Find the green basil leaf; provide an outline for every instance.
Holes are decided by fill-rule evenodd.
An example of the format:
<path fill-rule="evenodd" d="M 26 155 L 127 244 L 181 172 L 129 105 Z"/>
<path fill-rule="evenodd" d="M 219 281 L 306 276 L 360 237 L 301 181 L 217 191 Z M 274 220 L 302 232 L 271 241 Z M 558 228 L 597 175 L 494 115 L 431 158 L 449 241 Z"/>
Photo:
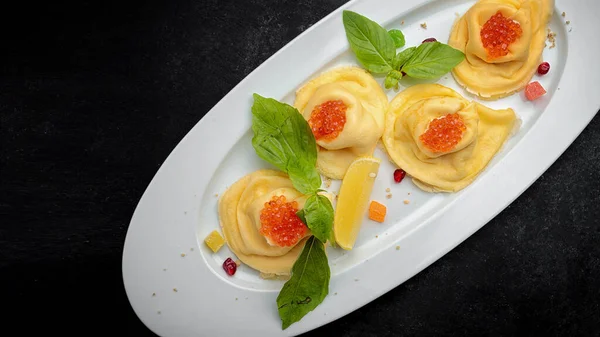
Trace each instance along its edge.
<path fill-rule="evenodd" d="M 464 60 L 465 56 L 462 52 L 447 45 L 439 42 L 430 42 L 419 45 L 412 56 L 404 65 L 402 69 L 408 76 L 421 79 L 434 79 L 440 77 L 453 69 L 453 68 Z"/>
<path fill-rule="evenodd" d="M 402 32 L 403 31 L 401 31 L 397 29 L 393 29 L 388 31 L 389 34 L 392 38 L 394 42 L 394 44 L 396 48 L 400 48 L 404 46 L 405 44 L 405 38 Z"/>
<path fill-rule="evenodd" d="M 331 235 L 333 225 L 334 213 L 332 205 L 329 199 L 322 195 L 314 194 L 307 199 L 303 209 L 306 222 L 305 222 L 314 236 L 323 242 L 327 242 Z"/>
<path fill-rule="evenodd" d="M 348 41 L 359 62 L 369 71 L 376 74 L 386 73 L 392 70 L 392 60 L 395 55 L 395 50 L 394 41 L 388 32 L 378 24 L 363 16 L 357 13 L 347 10 L 343 12 L 343 23 Z"/>
<path fill-rule="evenodd" d="M 277 298 L 277 302 L 279 315 L 282 321 L 282 329 L 285 329 L 294 323 L 300 320 L 308 313 L 317 307 L 324 299 L 327 295 L 329 290 L 330 270 L 323 243 L 313 236 L 308 239 L 300 256 L 294 264 L 291 277 L 284 285 Z"/>
<path fill-rule="evenodd" d="M 305 215 L 304 209 L 302 209 L 297 212 L 295 213 L 306 226 L 307 222 Z"/>
<path fill-rule="evenodd" d="M 321 178 L 316 169 L 316 161 L 317 155 L 316 142 L 308 123 L 294 107 L 269 98 L 265 98 L 254 93 L 254 103 L 252 107 L 252 127 L 254 134 L 252 144 L 258 156 L 280 169 L 288 174 L 295 188 L 303 194 L 311 194 L 321 187 Z"/>
<path fill-rule="evenodd" d="M 398 81 L 402 78 L 402 73 L 396 70 L 392 70 L 386 77 L 384 83 L 385 88 L 388 89 L 392 88 L 398 85 Z"/>
<path fill-rule="evenodd" d="M 394 57 L 392 65 L 394 70 L 398 70 L 399 72 L 402 67 L 413 55 L 415 53 L 416 47 L 411 47 L 406 49 L 399 53 Z"/>

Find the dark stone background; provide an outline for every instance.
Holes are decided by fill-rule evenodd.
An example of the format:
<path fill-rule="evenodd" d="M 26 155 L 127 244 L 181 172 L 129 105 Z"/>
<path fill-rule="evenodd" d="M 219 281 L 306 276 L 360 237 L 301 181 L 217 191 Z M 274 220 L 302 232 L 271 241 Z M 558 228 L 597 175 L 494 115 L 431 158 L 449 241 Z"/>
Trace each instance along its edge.
<path fill-rule="evenodd" d="M 316 1 L 186 1 L 182 0 L 110 2 L 84 0 L 65 4 L 22 1 L 17 6 L 4 4 L 0 14 L 0 171 L 0 300 L 3 325 L 20 322 L 17 336 L 37 332 L 79 336 L 100 335 L 152 336 L 129 307 L 121 279 L 121 253 L 130 216 L 149 181 L 177 143 L 213 105 L 258 65 L 300 33 L 346 1 L 340 0 Z M 600 335 L 600 120 L 598 116 L 554 165 L 514 203 L 464 243 L 417 276 L 359 310 L 306 335 L 314 336 L 319 332 L 341 336 L 442 335 Z"/>

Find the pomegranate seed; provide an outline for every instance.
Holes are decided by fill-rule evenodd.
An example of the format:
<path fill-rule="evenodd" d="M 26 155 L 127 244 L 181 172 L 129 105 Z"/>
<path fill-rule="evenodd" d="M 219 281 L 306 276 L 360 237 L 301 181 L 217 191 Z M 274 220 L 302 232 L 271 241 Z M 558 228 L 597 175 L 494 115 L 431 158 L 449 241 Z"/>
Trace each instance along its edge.
<path fill-rule="evenodd" d="M 428 38 L 424 40 L 423 39 L 422 43 L 435 42 L 437 42 L 437 39 L 435 38 Z"/>
<path fill-rule="evenodd" d="M 223 268 L 229 276 L 233 276 L 235 273 L 237 269 L 237 265 L 231 258 L 227 258 L 224 262 L 223 264 Z"/>
<path fill-rule="evenodd" d="M 400 183 L 404 178 L 406 176 L 406 172 L 404 170 L 400 169 L 396 169 L 393 174 L 394 178 L 394 180 L 396 183 Z"/>
<path fill-rule="evenodd" d="M 537 71 L 539 75 L 544 75 L 548 73 L 550 69 L 550 65 L 548 62 L 544 62 L 540 64 Z"/>

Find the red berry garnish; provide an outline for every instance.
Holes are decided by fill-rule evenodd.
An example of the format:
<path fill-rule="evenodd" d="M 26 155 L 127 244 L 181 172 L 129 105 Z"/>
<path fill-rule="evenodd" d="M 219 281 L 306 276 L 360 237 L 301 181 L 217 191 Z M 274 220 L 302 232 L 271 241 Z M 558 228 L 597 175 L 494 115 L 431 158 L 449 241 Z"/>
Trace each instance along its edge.
<path fill-rule="evenodd" d="M 544 75 L 548 73 L 550 69 L 550 64 L 547 62 L 543 62 L 538 66 L 538 70 L 537 71 L 539 75 Z"/>
<path fill-rule="evenodd" d="M 424 40 L 423 39 L 422 43 L 435 42 L 437 42 L 437 39 L 433 38 L 428 38 Z"/>
<path fill-rule="evenodd" d="M 396 169 L 393 174 L 394 178 L 394 180 L 396 183 L 400 183 L 404 178 L 406 176 L 406 172 L 404 170 L 400 169 Z"/>
<path fill-rule="evenodd" d="M 224 262 L 223 264 L 223 268 L 229 276 L 233 276 L 235 273 L 237 269 L 237 265 L 231 258 L 227 258 Z"/>

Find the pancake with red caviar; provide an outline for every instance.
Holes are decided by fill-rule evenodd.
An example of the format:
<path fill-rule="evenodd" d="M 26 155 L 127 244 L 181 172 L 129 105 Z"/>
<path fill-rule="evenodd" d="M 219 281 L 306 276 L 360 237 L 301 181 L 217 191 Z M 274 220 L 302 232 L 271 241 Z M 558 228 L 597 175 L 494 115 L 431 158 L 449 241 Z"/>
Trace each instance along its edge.
<path fill-rule="evenodd" d="M 406 89 L 397 95 L 390 103 L 390 107 L 386 115 L 385 131 L 382 140 L 392 161 L 412 177 L 417 186 L 428 192 L 456 192 L 468 186 L 487 165 L 519 125 L 516 115 L 512 109 L 494 110 L 475 102 L 470 102 L 452 89 L 436 84 L 420 84 Z"/>
<path fill-rule="evenodd" d="M 317 167 L 322 174 L 333 179 L 342 179 L 351 163 L 358 157 L 372 155 L 378 141 L 383 133 L 384 123 L 384 115 L 388 105 L 388 99 L 380 86 L 366 70 L 355 67 L 342 67 L 324 73 L 304 85 L 297 91 L 294 105 L 308 122 L 315 137 L 318 146 Z"/>
<path fill-rule="evenodd" d="M 546 28 L 551 17 L 554 5 L 554 0 L 480 0 L 474 5 L 455 23 L 450 36 L 448 44 L 453 47 L 465 53 L 465 60 L 453 69 L 453 74 L 458 83 L 465 87 L 468 91 L 485 99 L 496 99 L 510 95 L 524 88 L 535 73 L 541 61 L 547 35 Z"/>
<path fill-rule="evenodd" d="M 296 190 L 287 175 L 281 172 L 272 170 L 259 170 L 244 177 L 233 184 L 220 198 L 218 208 L 220 224 L 228 246 L 243 263 L 259 271 L 264 275 L 289 275 L 292 267 L 302 250 L 306 240 L 312 234 L 295 213 L 305 205 L 306 197 Z"/>

